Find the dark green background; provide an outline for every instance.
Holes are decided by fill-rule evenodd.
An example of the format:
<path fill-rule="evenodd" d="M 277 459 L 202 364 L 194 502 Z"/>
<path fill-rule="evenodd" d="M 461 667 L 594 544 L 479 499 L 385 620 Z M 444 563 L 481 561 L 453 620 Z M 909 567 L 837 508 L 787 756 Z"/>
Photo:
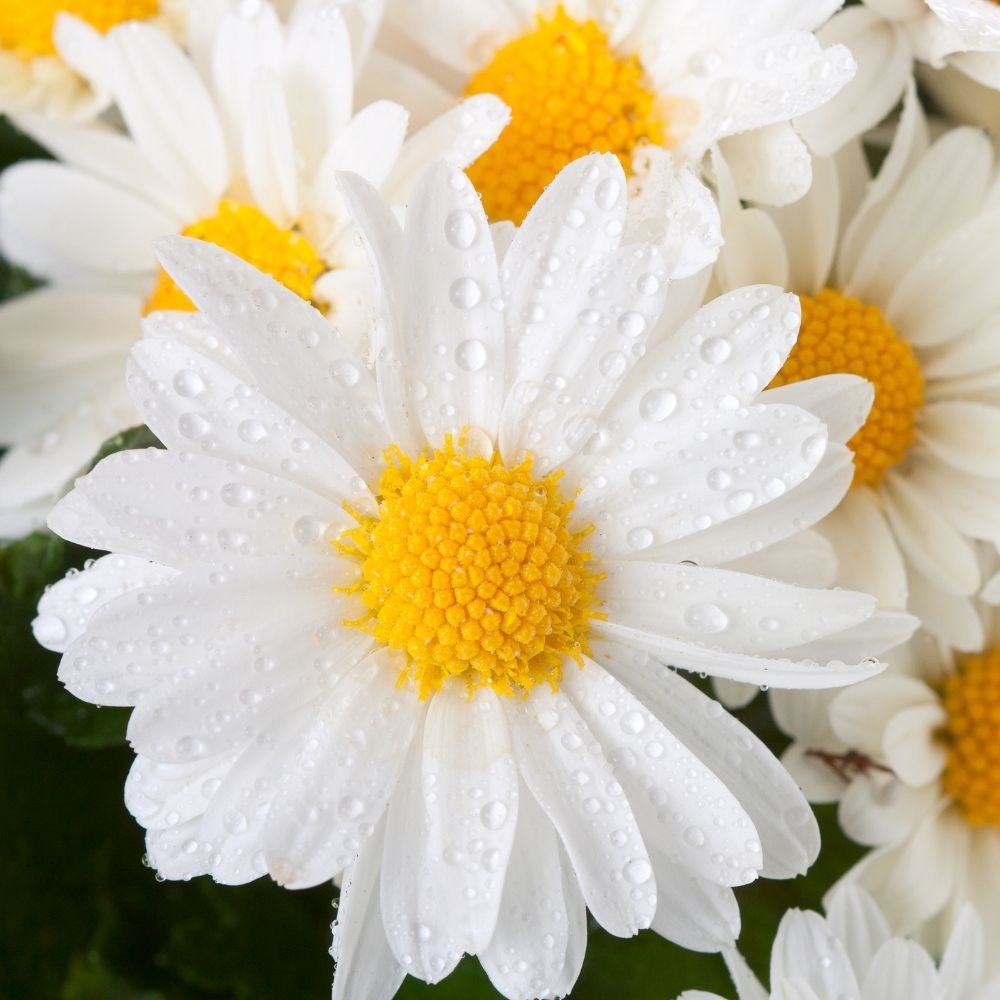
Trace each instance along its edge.
<path fill-rule="evenodd" d="M 44 533 L 0 550 L 0 998 L 6 1000 L 174 1000 L 222 997 L 243 1000 L 319 1000 L 329 995 L 333 968 L 329 952 L 334 893 L 329 887 L 290 893 L 265 880 L 243 887 L 221 887 L 204 878 L 188 883 L 159 883 L 143 862 L 143 832 L 124 809 L 122 789 L 132 755 L 124 743 L 126 710 L 93 708 L 70 697 L 55 680 L 58 658 L 34 644 L 29 625 L 43 587 L 94 555 Z M 669 1000 L 688 987 L 733 994 L 720 958 L 684 952 L 647 931 L 633 940 L 620 941 L 593 927 L 582 975 L 571 996 L 576 1000 Z M 817 908 L 823 892 L 860 854 L 838 832 L 833 813 L 823 811 L 824 853 L 808 877 L 790 882 L 761 882 L 739 891 L 744 924 L 741 947 L 760 975 L 766 975 L 771 939 L 783 911 L 792 906 Z M 473 1000 L 497 996 L 475 960 L 468 959 L 437 988 L 408 979 L 399 997 Z M 0 167 L 40 151 L 0 122 Z M 742 715 L 777 751 L 783 745 L 761 697 Z M 31 286 L 30 278 L 0 262 L 0 297 L 6 298 Z M 108 450 L 153 443 L 141 429 L 109 442 Z"/>

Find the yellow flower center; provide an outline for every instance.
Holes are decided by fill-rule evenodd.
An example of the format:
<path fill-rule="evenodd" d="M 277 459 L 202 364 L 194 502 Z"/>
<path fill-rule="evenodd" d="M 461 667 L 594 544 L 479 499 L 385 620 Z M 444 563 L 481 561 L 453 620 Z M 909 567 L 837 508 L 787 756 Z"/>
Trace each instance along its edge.
<path fill-rule="evenodd" d="M 549 20 L 540 16 L 535 29 L 498 49 L 490 63 L 470 78 L 465 94 L 492 93 L 503 99 L 512 109 L 512 120 L 495 144 L 470 167 L 468 173 L 482 197 L 487 212 L 492 220 L 509 219 L 519 224 L 547 185 L 565 164 L 592 151 L 616 153 L 627 171 L 631 168 L 632 151 L 641 142 L 665 144 L 665 125 L 656 106 L 656 98 L 645 83 L 643 68 L 637 56 L 621 57 L 612 52 L 607 35 L 594 20 L 578 21 L 567 15 L 561 4 Z"/>
<path fill-rule="evenodd" d="M 56 54 L 52 36 L 56 16 L 61 13 L 75 15 L 99 31 L 106 32 L 119 23 L 131 20 L 144 20 L 154 17 L 159 11 L 159 0 L 0 0 L 0 47 L 26 59 Z"/>
<path fill-rule="evenodd" d="M 400 680 L 414 679 L 423 699 L 452 677 L 462 677 L 470 688 L 489 686 L 506 696 L 546 681 L 556 689 L 567 656 L 579 663 L 587 648 L 588 622 L 595 617 L 595 589 L 599 578 L 581 545 L 593 527 L 574 532 L 568 525 L 574 502 L 559 495 L 559 472 L 535 479 L 530 458 L 510 468 L 497 456 L 486 458 L 457 451 L 450 437 L 443 447 L 412 459 L 394 447 L 385 452 L 386 467 L 380 481 L 378 512 L 374 517 L 351 511 L 359 523 L 334 543 L 339 550 L 361 562 L 360 579 L 347 590 L 360 594 L 368 613 L 346 624 L 366 630 L 384 644 L 407 653 L 407 665 Z"/>
<path fill-rule="evenodd" d="M 315 248 L 295 230 L 282 229 L 256 207 L 223 200 L 216 215 L 196 222 L 183 230 L 182 235 L 215 244 L 233 253 L 272 277 L 304 299 L 311 299 L 315 280 L 327 269 Z M 162 269 L 154 290 L 145 307 L 145 314 L 158 310 L 194 311 L 194 304 Z"/>
<path fill-rule="evenodd" d="M 770 385 L 776 387 L 814 377 L 835 373 L 849 373 L 863 377 L 873 384 L 875 392 L 872 409 L 864 424 L 848 443 L 855 455 L 854 484 L 878 485 L 887 471 L 905 457 L 915 437 L 915 420 L 923 402 L 924 378 L 913 349 L 887 321 L 877 306 L 865 304 L 834 289 L 825 288 L 815 296 L 801 295 L 802 319 L 799 337 L 786 362 Z"/>
<path fill-rule="evenodd" d="M 958 670 L 944 682 L 942 692 L 943 703 L 948 717 L 944 735 L 948 745 L 948 755 L 943 784 L 945 792 L 959 804 L 967 821 L 973 826 L 1000 826 L 1000 698 L 1000 645 L 986 652 L 968 658 L 959 664 Z"/>

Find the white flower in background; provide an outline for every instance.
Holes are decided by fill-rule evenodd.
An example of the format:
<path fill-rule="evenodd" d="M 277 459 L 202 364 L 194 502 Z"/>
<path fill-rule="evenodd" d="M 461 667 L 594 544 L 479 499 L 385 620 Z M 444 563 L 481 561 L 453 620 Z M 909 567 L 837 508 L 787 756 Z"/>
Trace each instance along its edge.
<path fill-rule="evenodd" d="M 829 100 L 854 74 L 850 52 L 840 45 L 823 50 L 812 34 L 839 5 L 838 0 L 642 0 L 622 4 L 617 0 L 529 0 L 511 5 L 483 0 L 389 0 L 386 19 L 398 32 L 387 32 L 379 46 L 397 59 L 383 69 L 384 86 L 390 86 L 394 68 L 402 66 L 408 89 L 420 94 L 425 107 L 442 107 L 457 94 L 496 93 L 512 108 L 512 124 L 471 172 L 491 219 L 520 220 L 556 172 L 569 161 L 592 151 L 614 153 L 640 176 L 668 148 L 682 161 L 698 166 L 708 148 L 720 140 L 745 197 L 781 205 L 802 196 L 809 185 L 809 155 L 788 121 Z M 428 79 L 422 88 L 409 80 L 421 68 Z"/>
<path fill-rule="evenodd" d="M 560 173 L 505 250 L 496 248 L 477 193 L 461 171 L 439 164 L 417 185 L 402 229 L 368 184 L 347 174 L 342 181 L 376 266 L 378 314 L 370 353 L 282 286 L 215 246 L 173 238 L 162 245 L 161 260 L 203 314 L 157 314 L 132 353 L 127 380 L 138 410 L 168 448 L 108 457 L 54 508 L 49 525 L 65 537 L 112 553 L 47 592 L 34 627 L 42 644 L 64 652 L 59 675 L 75 695 L 98 704 L 134 705 L 128 735 L 139 756 L 126 785 L 126 804 L 147 828 L 148 859 L 165 877 L 244 882 L 266 873 L 294 888 L 345 874 L 336 930 L 336 997 L 391 997 L 406 973 L 437 982 L 467 953 L 476 954 L 508 998 L 565 995 L 578 974 L 586 942 L 585 907 L 612 934 L 628 936 L 647 926 L 691 948 L 713 951 L 733 941 L 739 921 L 732 885 L 803 872 L 818 851 L 818 828 L 797 787 L 760 741 L 666 665 L 769 685 L 836 687 L 878 673 L 878 664 L 835 659 L 880 616 L 866 595 L 789 586 L 748 571 L 772 547 L 796 553 L 794 534 L 848 485 L 822 473 L 827 431 L 811 413 L 757 399 L 795 340 L 798 300 L 770 286 L 742 289 L 704 308 L 677 329 L 656 327 L 670 275 L 656 246 L 621 243 L 626 217 L 625 175 L 614 156 L 581 159 Z M 680 554 L 698 546 L 717 555 L 693 566 Z"/>
<path fill-rule="evenodd" d="M 841 44 L 849 47 L 857 62 L 857 75 L 830 102 L 796 122 L 796 127 L 818 155 L 833 155 L 847 140 L 857 137 L 885 119 L 900 102 L 917 69 L 919 78 L 958 120 L 979 124 L 995 124 L 1000 107 L 1000 7 L 992 0 L 865 0 L 838 13 L 816 35 L 824 45 Z"/>
<path fill-rule="evenodd" d="M 986 980 L 984 956 L 986 951 L 982 924 L 973 908 L 965 906 L 943 951 L 939 967 L 930 954 L 914 941 L 892 936 L 882 913 L 867 892 L 846 884 L 830 894 L 825 918 L 812 911 L 790 910 L 783 917 L 773 944 L 770 967 L 770 991 L 763 987 L 737 952 L 727 952 L 726 961 L 740 1000 L 919 1000 L 996 1000 L 1000 995 L 1000 979 Z M 715 994 L 688 990 L 679 1000 L 723 1000 Z"/>
<path fill-rule="evenodd" d="M 853 488 L 820 529 L 837 549 L 841 584 L 877 595 L 883 607 L 910 610 L 931 632 L 960 649 L 977 650 L 984 638 L 972 600 L 983 585 L 974 540 L 1000 543 L 1000 288 L 992 264 L 1000 249 L 1000 209 L 992 147 L 986 136 L 970 128 L 954 129 L 928 148 L 926 125 L 911 89 L 895 140 L 878 176 L 871 180 L 858 143 L 833 159 L 816 159 L 814 186 L 801 202 L 780 210 L 739 209 L 720 169 L 725 242 L 716 277 L 722 289 L 757 281 L 773 282 L 801 294 L 803 332 L 768 395 L 823 414 L 823 393 L 843 383 L 846 373 L 866 378 L 874 387 L 874 403 L 862 428 L 828 418 L 833 440 L 849 443 L 857 459 Z M 858 407 L 863 416 L 870 401 L 870 388 L 857 386 Z"/>
<path fill-rule="evenodd" d="M 177 37 L 183 34 L 187 0 L 11 0 L 0 5 L 0 114 L 34 113 L 50 117 L 78 121 L 94 117 L 108 107 L 112 87 L 101 34 L 127 21 L 144 21 Z"/>
<path fill-rule="evenodd" d="M 327 312 L 346 329 L 367 324 L 369 270 L 334 183 L 337 169 L 354 170 L 381 188 L 392 202 L 402 202 L 415 175 L 437 157 L 464 167 L 490 143 L 506 122 L 506 108 L 492 96 L 474 97 L 405 141 L 408 113 L 386 100 L 353 112 L 352 45 L 346 6 L 306 0 L 297 4 L 286 29 L 268 4 L 237 5 L 217 22 L 209 41 L 193 40 L 194 62 L 162 33 L 139 23 L 113 29 L 103 42 L 102 55 L 128 135 L 103 127 L 84 128 L 23 116 L 16 121 L 63 161 L 22 163 L 5 172 L 0 183 L 0 240 L 6 257 L 51 283 L 0 308 L 0 441 L 12 446 L 0 464 L 0 538 L 24 531 L 107 437 L 138 420 L 125 394 L 120 372 L 144 311 L 192 308 L 186 298 L 157 266 L 150 243 L 164 234 L 181 233 L 216 243 L 242 256 Z"/>
<path fill-rule="evenodd" d="M 990 942 L 1000 940 L 1000 718 L 1000 625 L 996 610 L 981 606 L 987 639 L 982 653 L 956 655 L 924 633 L 890 656 L 890 671 L 846 695 L 799 699 L 780 691 L 771 695 L 778 724 L 795 740 L 783 759 L 812 801 L 839 801 L 839 822 L 853 839 L 875 848 L 846 876 L 875 894 L 895 932 L 917 934 L 933 949 L 941 948 L 966 903 L 973 903 L 981 916 Z M 1000 956 L 993 950 L 986 961 L 994 972 L 1000 972 Z"/>

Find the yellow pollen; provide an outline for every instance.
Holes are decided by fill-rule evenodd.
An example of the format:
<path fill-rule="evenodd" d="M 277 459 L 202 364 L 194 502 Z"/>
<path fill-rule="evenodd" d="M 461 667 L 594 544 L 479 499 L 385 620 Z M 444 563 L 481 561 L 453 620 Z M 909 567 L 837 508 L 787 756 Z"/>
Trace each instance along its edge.
<path fill-rule="evenodd" d="M 0 0 L 0 47 L 25 59 L 41 56 L 54 55 L 56 51 L 52 37 L 56 16 L 61 13 L 75 15 L 102 33 L 125 21 L 150 19 L 159 12 L 159 0 Z"/>
<path fill-rule="evenodd" d="M 338 550 L 360 562 L 360 578 L 344 591 L 359 593 L 367 614 L 346 624 L 362 629 L 386 645 L 406 652 L 407 664 L 399 681 L 415 680 L 424 699 L 451 677 L 462 677 L 470 689 L 487 685 L 506 697 L 545 681 L 557 689 L 566 657 L 582 663 L 590 620 L 601 615 L 594 610 L 596 585 L 601 576 L 590 567 L 590 554 L 581 547 L 593 526 L 574 532 L 568 524 L 574 503 L 560 496 L 558 472 L 535 479 L 530 457 L 515 467 L 506 467 L 498 456 L 487 458 L 458 452 L 450 436 L 443 447 L 412 459 L 393 446 L 386 451 L 376 516 L 350 511 L 359 523 L 334 542 Z"/>
<path fill-rule="evenodd" d="M 494 220 L 511 220 L 519 224 L 547 185 L 564 165 L 592 151 L 616 153 L 627 171 L 632 167 L 632 151 L 642 142 L 664 144 L 666 131 L 657 109 L 655 96 L 645 84 L 643 68 L 637 56 L 619 57 L 612 52 L 607 35 L 594 20 L 576 21 L 560 5 L 550 19 L 539 16 L 535 29 L 498 49 L 490 63 L 470 78 L 465 94 L 494 93 L 511 107 L 512 119 L 497 141 L 467 171 L 482 196 L 488 216 Z"/>
<path fill-rule="evenodd" d="M 1000 646 L 996 646 L 986 652 L 964 660 L 942 686 L 942 699 L 948 717 L 943 735 L 948 745 L 948 754 L 943 783 L 945 793 L 958 803 L 968 823 L 974 826 L 1000 826 L 1000 698 Z"/>
<path fill-rule="evenodd" d="M 325 265 L 312 245 L 295 230 L 282 229 L 257 208 L 230 201 L 222 201 L 216 215 L 200 220 L 184 229 L 181 235 L 212 243 L 235 254 L 276 280 L 304 299 L 311 299 L 315 280 L 325 271 Z M 166 273 L 161 270 L 154 290 L 145 307 L 145 314 L 158 310 L 194 311 L 194 305 Z"/>
<path fill-rule="evenodd" d="M 865 378 L 873 384 L 875 392 L 872 409 L 864 424 L 848 443 L 855 456 L 854 485 L 878 485 L 887 471 L 905 457 L 915 437 L 915 420 L 923 402 L 924 379 L 912 347 L 898 335 L 877 306 L 867 304 L 827 287 L 814 296 L 801 295 L 802 320 L 799 338 L 782 368 L 770 384 L 775 387 L 833 373 L 851 373 Z"/>

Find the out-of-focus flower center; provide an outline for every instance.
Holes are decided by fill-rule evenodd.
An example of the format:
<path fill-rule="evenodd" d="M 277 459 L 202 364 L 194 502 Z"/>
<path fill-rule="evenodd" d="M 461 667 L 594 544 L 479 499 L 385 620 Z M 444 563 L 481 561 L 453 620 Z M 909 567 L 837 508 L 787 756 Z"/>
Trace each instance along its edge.
<path fill-rule="evenodd" d="M 198 221 L 183 230 L 182 235 L 215 244 L 233 253 L 270 276 L 304 299 L 312 299 L 315 280 L 326 270 L 324 263 L 310 242 L 293 229 L 282 229 L 256 207 L 223 200 L 216 215 Z M 145 307 L 145 313 L 161 310 L 194 311 L 194 304 L 162 269 L 154 290 Z"/>
<path fill-rule="evenodd" d="M 125 21 L 150 19 L 159 13 L 159 0 L 0 0 L 0 47 L 25 59 L 56 54 L 52 34 L 56 16 L 61 13 L 75 15 L 99 31 L 104 32 Z"/>
<path fill-rule="evenodd" d="M 643 68 L 637 56 L 622 57 L 612 52 L 607 35 L 594 20 L 578 21 L 569 16 L 560 4 L 551 18 L 539 17 L 536 28 L 497 50 L 490 62 L 470 79 L 465 94 L 496 93 L 512 109 L 512 120 L 494 145 L 473 164 L 468 172 L 492 220 L 509 219 L 519 224 L 547 185 L 565 164 L 590 152 L 609 152 L 617 154 L 627 172 L 631 167 L 633 150 L 642 142 L 664 144 L 666 130 L 654 95 L 645 83 Z"/>
<path fill-rule="evenodd" d="M 1000 768 L 1000 645 L 982 654 L 967 658 L 943 684 L 942 699 L 948 717 L 944 735 L 948 745 L 948 755 L 943 784 L 945 792 L 959 804 L 967 821 L 973 826 L 1000 826 L 1000 782 L 996 779 Z"/>
<path fill-rule="evenodd" d="M 833 373 L 851 373 L 865 378 L 873 384 L 875 392 L 874 403 L 866 421 L 848 443 L 855 455 L 855 472 L 853 484 L 874 486 L 880 483 L 887 471 L 904 459 L 915 437 L 915 421 L 924 399 L 924 377 L 911 345 L 901 338 L 877 306 L 867 304 L 828 287 L 815 296 L 801 295 L 802 320 L 799 338 L 784 365 L 770 385 L 774 387 Z"/>
<path fill-rule="evenodd" d="M 591 567 L 583 544 L 593 527 L 575 531 L 568 526 L 574 503 L 559 494 L 559 472 L 536 479 L 530 458 L 511 468 L 499 459 L 463 454 L 449 438 L 443 448 L 411 458 L 394 447 L 385 452 L 387 465 L 380 481 L 378 514 L 369 516 L 352 511 L 359 524 L 335 542 L 340 551 L 360 561 L 360 578 L 349 590 L 360 594 L 368 613 L 347 623 L 408 654 L 404 676 L 417 682 L 421 697 L 427 697 L 451 677 L 462 677 L 471 688 L 489 686 L 505 696 L 545 681 L 557 688 L 564 662 L 587 653 L 588 622 L 595 617 L 595 588 L 600 577 Z"/>

